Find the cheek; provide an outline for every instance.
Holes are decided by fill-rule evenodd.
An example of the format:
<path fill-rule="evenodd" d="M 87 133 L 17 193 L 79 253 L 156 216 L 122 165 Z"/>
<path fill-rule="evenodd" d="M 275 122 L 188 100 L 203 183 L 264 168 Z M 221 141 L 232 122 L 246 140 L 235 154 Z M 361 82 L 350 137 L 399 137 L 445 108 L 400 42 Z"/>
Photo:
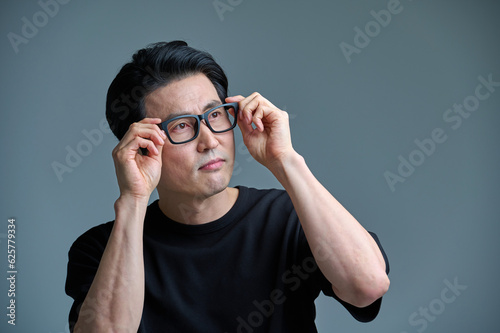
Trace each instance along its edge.
<path fill-rule="evenodd" d="M 235 144 L 234 135 L 233 131 L 227 133 L 227 137 L 224 138 L 224 146 L 225 146 L 227 151 L 234 156 L 235 150 Z"/>
<path fill-rule="evenodd" d="M 164 147 L 162 154 L 162 177 L 164 177 L 173 180 L 178 179 L 183 175 L 190 173 L 192 168 L 191 162 L 189 158 L 189 154 L 186 153 L 184 147 Z"/>

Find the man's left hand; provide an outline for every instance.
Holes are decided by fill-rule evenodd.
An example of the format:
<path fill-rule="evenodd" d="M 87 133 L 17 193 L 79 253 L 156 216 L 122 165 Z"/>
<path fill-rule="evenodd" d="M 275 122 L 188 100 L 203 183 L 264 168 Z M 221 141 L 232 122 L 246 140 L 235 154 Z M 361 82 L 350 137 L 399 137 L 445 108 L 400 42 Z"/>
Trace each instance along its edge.
<path fill-rule="evenodd" d="M 246 98 L 240 95 L 226 98 L 226 103 L 239 102 L 238 124 L 242 133 L 244 143 L 252 156 L 260 163 L 272 171 L 276 167 L 283 164 L 287 159 L 295 153 L 291 141 L 288 113 L 279 109 L 258 93 L 255 92 Z"/>

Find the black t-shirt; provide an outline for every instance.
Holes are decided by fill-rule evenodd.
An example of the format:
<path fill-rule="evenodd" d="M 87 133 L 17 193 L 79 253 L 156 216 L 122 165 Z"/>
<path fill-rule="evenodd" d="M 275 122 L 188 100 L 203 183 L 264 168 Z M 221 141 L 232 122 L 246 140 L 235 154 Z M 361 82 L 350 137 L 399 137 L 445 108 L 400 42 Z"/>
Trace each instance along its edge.
<path fill-rule="evenodd" d="M 160 209 L 157 200 L 148 206 L 144 227 L 145 300 L 139 332 L 144 333 L 160 332 L 246 333 L 269 332 L 317 332 L 314 322 L 315 316 L 314 301 L 321 291 L 341 302 L 358 321 L 369 321 L 375 318 L 380 308 L 381 299 L 366 308 L 357 308 L 340 300 L 334 294 L 330 285 L 315 263 L 299 221 L 288 194 L 282 190 L 259 190 L 239 186 L 239 195 L 235 204 L 226 215 L 215 221 L 200 225 L 185 225 L 174 221 L 165 216 Z M 69 314 L 70 328 L 76 322 L 80 308 L 93 280 L 113 226 L 113 221 L 91 228 L 76 240 L 70 250 L 66 286 L 66 293 L 75 300 Z M 91 314 L 82 314 L 82 320 Z M 388 271 L 387 258 L 383 252 Z M 379 245 L 377 237 L 372 235 Z"/>

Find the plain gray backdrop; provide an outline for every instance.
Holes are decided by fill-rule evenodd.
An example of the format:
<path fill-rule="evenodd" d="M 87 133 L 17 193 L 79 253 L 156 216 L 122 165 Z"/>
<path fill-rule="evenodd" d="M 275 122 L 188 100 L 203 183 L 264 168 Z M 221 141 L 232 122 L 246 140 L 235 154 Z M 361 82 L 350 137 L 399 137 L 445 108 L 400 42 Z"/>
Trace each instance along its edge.
<path fill-rule="evenodd" d="M 72 300 L 64 294 L 67 253 L 72 242 L 90 227 L 114 219 L 113 203 L 119 195 L 111 153 L 118 140 L 103 126 L 105 97 L 110 82 L 135 51 L 153 42 L 181 39 L 196 47 L 210 52 L 225 70 L 230 82 L 230 94 L 247 95 L 257 90 L 289 114 L 294 147 L 305 159 L 316 176 L 367 229 L 377 233 L 389 257 L 391 285 L 377 319 L 367 324 L 357 323 L 337 302 L 322 296 L 317 300 L 317 325 L 320 332 L 493 332 L 498 325 L 499 265 L 500 103 L 500 2 L 494 1 L 369 0 L 357 1 L 318 1 L 236 0 L 109 1 L 25 1 L 3 0 L 0 6 L 1 28 L 1 102 L 0 258 L 1 266 L 0 299 L 0 332 L 68 332 L 66 320 Z M 281 187 L 271 174 L 249 156 L 236 129 L 237 166 L 231 183 L 263 188 Z M 16 218 L 16 326 L 8 325 L 7 219 Z"/>

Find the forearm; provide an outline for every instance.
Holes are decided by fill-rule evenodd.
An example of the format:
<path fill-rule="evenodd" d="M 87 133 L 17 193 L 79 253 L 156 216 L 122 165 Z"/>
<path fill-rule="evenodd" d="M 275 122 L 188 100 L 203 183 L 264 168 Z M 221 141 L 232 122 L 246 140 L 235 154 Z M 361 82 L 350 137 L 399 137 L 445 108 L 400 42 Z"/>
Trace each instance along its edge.
<path fill-rule="evenodd" d="M 75 333 L 94 332 L 137 332 L 141 318 L 144 300 L 144 273 L 143 250 L 143 224 L 148 201 L 120 197 L 115 204 L 116 217 L 112 231 L 94 279 L 79 314 L 79 318 L 74 330 Z"/>
<path fill-rule="evenodd" d="M 379 248 L 373 238 L 357 221 L 319 182 L 310 171 L 302 157 L 295 152 L 286 159 L 270 169 L 290 196 L 313 254 L 318 265 L 325 277 L 329 280 L 336 295 L 345 301 L 357 306 L 366 306 L 381 296 L 387 290 L 389 283 L 385 270 L 385 262 Z"/>
<path fill-rule="evenodd" d="M 271 171 L 289 194 L 317 263 L 322 272 L 331 283 L 336 295 L 345 301 L 357 306 L 368 305 L 386 292 L 389 283 L 385 270 L 385 261 L 376 243 L 371 236 L 314 177 L 306 165 L 303 158 L 293 150 L 287 113 L 277 108 L 257 92 L 247 97 L 235 96 L 226 98 L 226 102 L 238 102 L 240 107 L 238 119 L 244 142 L 253 157 Z"/>

